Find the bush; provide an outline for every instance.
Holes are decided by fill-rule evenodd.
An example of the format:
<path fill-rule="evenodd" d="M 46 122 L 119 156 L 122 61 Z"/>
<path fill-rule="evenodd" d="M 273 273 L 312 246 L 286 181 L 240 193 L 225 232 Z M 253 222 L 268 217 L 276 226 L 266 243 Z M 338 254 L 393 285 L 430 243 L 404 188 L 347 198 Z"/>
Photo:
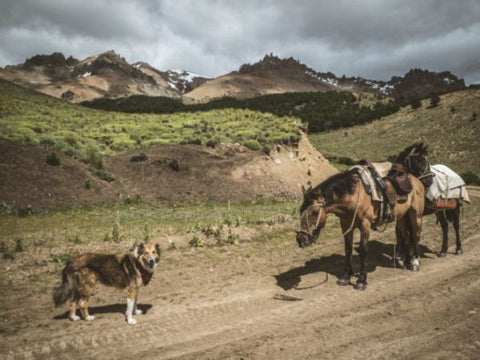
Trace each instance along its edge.
<path fill-rule="evenodd" d="M 198 235 L 194 234 L 188 244 L 192 247 L 204 247 L 205 245 L 205 243 L 203 239 L 201 239 Z"/>
<path fill-rule="evenodd" d="M 96 169 L 103 169 L 103 157 L 99 151 L 95 146 L 89 145 L 85 150 L 82 159 L 85 162 L 91 165 Z"/>
<path fill-rule="evenodd" d="M 437 107 L 440 102 L 440 98 L 439 95 L 432 95 L 430 98 L 430 102 L 429 109 Z"/>
<path fill-rule="evenodd" d="M 264 144 L 262 148 L 262 150 L 265 154 L 270 155 L 272 148 L 270 144 Z"/>
<path fill-rule="evenodd" d="M 480 177 L 474 173 L 470 171 L 463 173 L 460 175 L 467 185 L 475 185 L 480 186 Z"/>
<path fill-rule="evenodd" d="M 253 151 L 256 151 L 260 149 L 260 143 L 256 140 L 247 140 L 243 145 Z"/>
<path fill-rule="evenodd" d="M 23 208 L 19 208 L 18 212 L 18 216 L 21 217 L 27 217 L 35 214 L 35 212 L 32 208 L 31 205 L 27 205 L 29 206 Z"/>
<path fill-rule="evenodd" d="M 410 104 L 412 109 L 417 109 L 421 107 L 422 106 L 422 102 L 420 98 L 416 98 L 412 99 L 412 100 Z"/>
<path fill-rule="evenodd" d="M 54 152 L 47 156 L 46 161 L 47 164 L 53 166 L 58 166 L 60 165 L 60 161 L 56 154 Z"/>
<path fill-rule="evenodd" d="M 99 177 L 99 178 L 108 182 L 111 182 L 115 180 L 116 178 L 116 176 L 114 174 L 102 169 L 90 169 L 91 172 L 95 175 Z"/>

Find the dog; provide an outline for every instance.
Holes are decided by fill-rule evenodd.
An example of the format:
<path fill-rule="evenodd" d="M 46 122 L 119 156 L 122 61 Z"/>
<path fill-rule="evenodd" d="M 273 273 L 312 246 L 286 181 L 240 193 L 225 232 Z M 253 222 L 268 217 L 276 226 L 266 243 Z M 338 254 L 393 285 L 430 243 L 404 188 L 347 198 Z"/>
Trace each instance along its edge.
<path fill-rule="evenodd" d="M 98 281 L 104 285 L 127 290 L 127 306 L 125 314 L 127 323 L 133 326 L 138 322 L 133 318 L 133 314 L 138 315 L 142 314 L 141 310 L 136 308 L 139 289 L 141 285 L 146 286 L 151 279 L 154 271 L 160 260 L 161 250 L 159 244 L 143 243 L 132 248 L 127 254 L 103 254 L 89 253 L 77 256 L 66 265 L 62 273 L 62 282 L 60 286 L 53 289 L 53 301 L 57 307 L 69 301 L 69 317 L 73 322 L 81 319 L 76 314 L 77 305 L 84 320 L 91 321 L 96 318 L 88 313 L 88 303 L 95 290 Z"/>

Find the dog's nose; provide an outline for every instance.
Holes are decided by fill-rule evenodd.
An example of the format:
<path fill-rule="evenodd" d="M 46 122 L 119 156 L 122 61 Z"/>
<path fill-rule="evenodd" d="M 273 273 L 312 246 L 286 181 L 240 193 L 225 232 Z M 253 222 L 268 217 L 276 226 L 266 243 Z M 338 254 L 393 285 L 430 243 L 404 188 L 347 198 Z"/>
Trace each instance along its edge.
<path fill-rule="evenodd" d="M 149 259 L 148 262 L 149 265 L 152 266 L 153 266 L 155 262 L 154 259 Z"/>

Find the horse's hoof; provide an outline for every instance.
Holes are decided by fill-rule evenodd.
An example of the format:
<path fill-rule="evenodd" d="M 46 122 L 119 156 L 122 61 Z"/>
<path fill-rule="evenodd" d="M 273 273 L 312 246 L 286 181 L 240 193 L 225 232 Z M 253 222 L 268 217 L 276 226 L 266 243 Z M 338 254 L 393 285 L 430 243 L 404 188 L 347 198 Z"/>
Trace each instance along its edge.
<path fill-rule="evenodd" d="M 442 258 L 447 256 L 447 252 L 443 252 L 443 251 L 439 253 L 438 256 L 438 257 Z"/>
<path fill-rule="evenodd" d="M 366 283 L 362 282 L 358 282 L 354 285 L 354 289 L 357 290 L 358 290 L 362 291 L 366 289 L 367 285 Z"/>
<path fill-rule="evenodd" d="M 462 249 L 457 249 L 455 253 L 455 255 L 462 255 L 463 253 Z"/>
<path fill-rule="evenodd" d="M 350 279 L 348 278 L 339 278 L 337 281 L 337 285 L 341 286 L 345 286 L 350 284 Z"/>

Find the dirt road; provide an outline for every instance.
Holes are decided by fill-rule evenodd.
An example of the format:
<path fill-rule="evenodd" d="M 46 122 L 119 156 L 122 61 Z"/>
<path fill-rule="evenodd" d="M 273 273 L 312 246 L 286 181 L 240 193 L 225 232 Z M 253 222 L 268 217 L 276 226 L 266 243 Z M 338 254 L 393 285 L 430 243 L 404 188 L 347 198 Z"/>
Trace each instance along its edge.
<path fill-rule="evenodd" d="M 433 217 L 425 218 L 422 246 L 423 256 L 420 272 L 416 273 L 393 267 L 393 229 L 391 225 L 384 233 L 374 233 L 369 244 L 369 287 L 363 292 L 355 291 L 352 286 L 338 287 L 335 279 L 343 269 L 343 242 L 337 238 L 320 238 L 320 244 L 306 249 L 298 249 L 292 235 L 289 240 L 251 241 L 234 246 L 197 249 L 164 250 L 164 260 L 149 286 L 140 290 L 140 306 L 147 314 L 137 316 L 138 325 L 127 326 L 123 314 L 125 307 L 123 293 L 102 287 L 93 301 L 91 311 L 97 318 L 91 322 L 81 321 L 73 323 L 66 318 L 66 308 L 54 309 L 49 290 L 60 281 L 59 266 L 46 265 L 43 251 L 22 254 L 18 264 L 1 259 L 0 328 L 0 358 L 9 359 L 312 359 L 480 359 L 480 231 L 479 198 L 475 193 L 471 210 L 461 220 L 464 256 L 453 256 L 454 244 L 451 240 L 450 254 L 445 258 L 439 258 L 441 232 Z M 296 228 L 296 223 L 286 222 L 284 232 Z"/>

